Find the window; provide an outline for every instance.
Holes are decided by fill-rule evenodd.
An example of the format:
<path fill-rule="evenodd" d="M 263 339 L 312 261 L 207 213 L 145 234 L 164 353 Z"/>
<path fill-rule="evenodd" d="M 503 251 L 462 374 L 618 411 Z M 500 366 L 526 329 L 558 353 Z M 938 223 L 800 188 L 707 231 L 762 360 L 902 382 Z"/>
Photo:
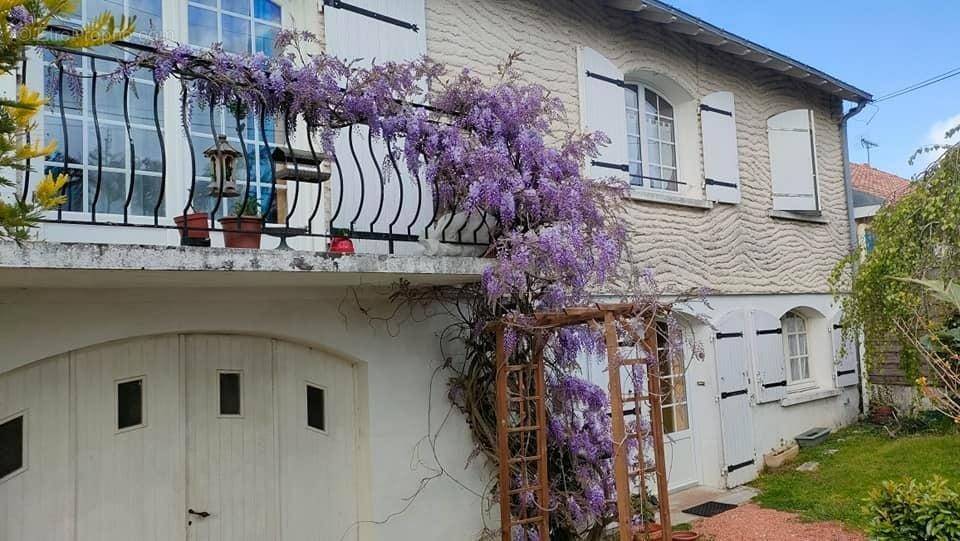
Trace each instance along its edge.
<path fill-rule="evenodd" d="M 138 69 L 131 73 L 128 86 L 125 80 L 112 80 L 107 76 L 120 70 L 117 62 L 62 53 L 60 59 L 66 72 L 61 79 L 57 61 L 50 52 L 44 52 L 43 78 L 48 100 L 43 116 L 44 141 L 58 141 L 58 148 L 43 161 L 44 173 L 66 173 L 69 180 L 64 192 L 68 199 L 62 209 L 66 211 L 89 212 L 95 208 L 97 213 L 122 214 L 129 195 L 129 214 L 135 216 L 152 216 L 157 208 L 159 216 L 165 215 L 164 201 L 161 197 L 161 167 L 160 136 L 155 125 L 154 108 L 155 87 L 152 72 L 147 69 Z M 160 34 L 163 28 L 161 0 L 85 0 L 76 4 L 76 10 L 68 19 L 69 23 L 82 24 L 108 10 L 119 20 L 120 15 L 136 16 L 137 33 L 130 40 L 143 42 L 146 34 Z M 163 99 L 160 95 L 157 104 L 157 116 L 163 128 Z M 100 52 L 110 58 L 118 55 L 118 49 L 106 47 Z M 124 105 L 130 119 L 130 131 L 126 129 Z M 66 123 L 66 134 L 60 113 L 61 99 Z M 131 169 L 135 169 L 131 191 Z"/>
<path fill-rule="evenodd" d="M 306 388 L 307 402 L 307 423 L 308 427 L 321 431 L 326 431 L 325 416 L 325 392 L 323 388 L 307 384 Z"/>
<path fill-rule="evenodd" d="M 144 404 L 144 378 L 137 378 L 129 380 L 118 382 L 116 387 L 117 407 L 117 429 L 122 431 L 128 429 L 141 427 L 145 425 Z"/>
<path fill-rule="evenodd" d="M 22 471 L 25 465 L 24 440 L 24 415 L 21 414 L 0 423 L 0 481 Z"/>
<path fill-rule="evenodd" d="M 672 191 L 678 191 L 679 182 L 678 178 L 675 121 L 674 107 L 657 92 L 638 84 L 626 84 L 625 89 L 625 106 L 627 122 L 627 135 L 629 170 L 632 185 Z"/>
<path fill-rule="evenodd" d="M 230 372 L 222 371 L 218 373 L 219 385 L 219 412 L 221 416 L 242 416 L 242 374 L 239 372 Z"/>
<path fill-rule="evenodd" d="M 658 337 L 657 354 L 661 379 L 661 402 L 664 434 L 669 434 L 689 429 L 689 422 L 684 364 L 682 352 L 673 351 L 670 347 L 667 323 L 657 322 Z"/>
<path fill-rule="evenodd" d="M 210 195 L 209 184 L 212 180 L 211 163 L 203 155 L 203 150 L 213 145 L 213 132 L 226 135 L 230 144 L 244 154 L 242 162 L 246 165 L 237 171 L 238 187 L 247 185 L 247 192 L 257 198 L 265 211 L 271 195 L 271 172 L 267 146 L 262 144 L 263 139 L 258 118 L 251 114 L 240 120 L 240 127 L 234 115 L 219 106 L 213 113 L 212 126 L 210 112 L 202 103 L 191 106 L 191 136 L 194 145 L 197 182 L 193 203 L 194 209 L 209 211 L 215 206 L 217 197 Z M 188 4 L 188 31 L 190 44 L 206 48 L 215 43 L 221 43 L 226 51 L 240 53 L 263 53 L 269 56 L 273 54 L 273 44 L 281 22 L 281 8 L 270 0 L 191 0 Z M 263 124 L 267 140 L 272 143 L 277 141 L 276 122 L 268 116 Z M 228 214 L 231 205 L 222 202 L 217 216 Z M 239 134 L 243 133 L 243 149 Z"/>
<path fill-rule="evenodd" d="M 784 315 L 781 321 L 783 331 L 784 351 L 786 362 L 786 369 L 789 385 L 793 386 L 800 385 L 805 386 L 813 381 L 810 369 L 808 340 L 806 320 L 800 314 L 791 311 Z"/>

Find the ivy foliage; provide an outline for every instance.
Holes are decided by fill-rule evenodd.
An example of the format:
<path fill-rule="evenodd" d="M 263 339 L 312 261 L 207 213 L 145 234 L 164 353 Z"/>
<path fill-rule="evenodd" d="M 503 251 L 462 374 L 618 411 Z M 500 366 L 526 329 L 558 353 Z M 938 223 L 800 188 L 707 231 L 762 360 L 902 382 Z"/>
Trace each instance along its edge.
<path fill-rule="evenodd" d="M 859 249 L 838 263 L 831 277 L 831 288 L 840 301 L 844 314 L 844 332 L 852 335 L 862 329 L 865 337 L 865 360 L 868 366 L 874 366 L 881 361 L 891 341 L 901 347 L 901 365 L 912 379 L 918 376 L 920 356 L 914 338 L 928 335 L 947 320 L 942 307 L 917 280 L 937 280 L 956 281 L 960 273 L 960 148 L 951 148 L 922 178 L 914 182 L 911 191 L 892 204 L 884 205 L 874 217 L 871 226 L 875 239 L 873 251 L 866 253 Z"/>

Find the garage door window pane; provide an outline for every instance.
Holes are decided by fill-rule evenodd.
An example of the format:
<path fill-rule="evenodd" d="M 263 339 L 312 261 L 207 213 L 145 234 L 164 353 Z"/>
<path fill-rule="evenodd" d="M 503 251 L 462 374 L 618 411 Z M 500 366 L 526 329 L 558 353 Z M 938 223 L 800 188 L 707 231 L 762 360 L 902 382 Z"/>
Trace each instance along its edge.
<path fill-rule="evenodd" d="M 325 393 L 323 389 L 309 385 L 307 385 L 307 423 L 309 427 L 318 430 L 325 431 Z"/>
<path fill-rule="evenodd" d="M 118 430 L 144 425 L 143 406 L 143 379 L 137 379 L 123 382 L 117 384 L 117 392 Z"/>
<path fill-rule="evenodd" d="M 21 415 L 0 424 L 0 480 L 1 480 L 17 472 L 23 468 L 24 464 L 23 447 L 24 449 L 23 416 Z"/>
<path fill-rule="evenodd" d="M 228 415 L 237 416 L 241 415 L 241 373 L 219 373 L 219 380 L 220 402 L 220 415 Z"/>

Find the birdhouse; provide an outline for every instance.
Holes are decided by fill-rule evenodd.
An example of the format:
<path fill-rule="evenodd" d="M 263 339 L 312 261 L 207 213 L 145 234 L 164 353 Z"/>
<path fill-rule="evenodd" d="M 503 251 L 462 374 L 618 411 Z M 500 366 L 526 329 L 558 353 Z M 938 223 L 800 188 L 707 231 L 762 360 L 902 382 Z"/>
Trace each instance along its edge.
<path fill-rule="evenodd" d="M 213 145 L 205 150 L 202 154 L 211 161 L 212 175 L 209 191 L 209 196 L 236 197 L 240 195 L 235 178 L 237 159 L 241 156 L 240 152 L 229 143 L 225 135 L 219 135 Z"/>

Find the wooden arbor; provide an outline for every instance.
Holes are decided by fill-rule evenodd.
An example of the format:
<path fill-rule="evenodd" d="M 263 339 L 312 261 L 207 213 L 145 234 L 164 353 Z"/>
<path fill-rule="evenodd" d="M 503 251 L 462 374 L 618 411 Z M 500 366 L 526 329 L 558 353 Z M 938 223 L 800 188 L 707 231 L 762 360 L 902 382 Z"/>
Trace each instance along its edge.
<path fill-rule="evenodd" d="M 499 321 L 491 325 L 496 334 L 496 389 L 501 535 L 503 541 L 511 541 L 513 529 L 535 530 L 539 540 L 549 540 L 549 490 L 544 369 L 544 348 L 551 333 L 563 327 L 585 324 L 602 326 L 607 352 L 614 455 L 613 460 L 616 497 L 606 494 L 609 501 L 616 504 L 620 541 L 633 540 L 631 495 L 637 489 L 645 496 L 649 476 L 655 476 L 663 539 L 670 539 L 672 535 L 664 454 L 656 317 L 649 307 L 620 303 L 569 308 L 561 311 L 538 313 L 517 330 L 530 338 L 520 347 L 529 348 L 530 356 L 515 362 L 505 353 L 506 330 L 511 322 Z M 625 374 L 631 382 L 646 379 L 646 391 L 622 385 Z M 653 457 L 644 456 L 644 444 L 648 436 L 652 443 Z M 651 421 L 647 430 L 641 421 L 646 413 Z M 629 449 L 636 446 L 636 456 L 631 459 Z"/>

